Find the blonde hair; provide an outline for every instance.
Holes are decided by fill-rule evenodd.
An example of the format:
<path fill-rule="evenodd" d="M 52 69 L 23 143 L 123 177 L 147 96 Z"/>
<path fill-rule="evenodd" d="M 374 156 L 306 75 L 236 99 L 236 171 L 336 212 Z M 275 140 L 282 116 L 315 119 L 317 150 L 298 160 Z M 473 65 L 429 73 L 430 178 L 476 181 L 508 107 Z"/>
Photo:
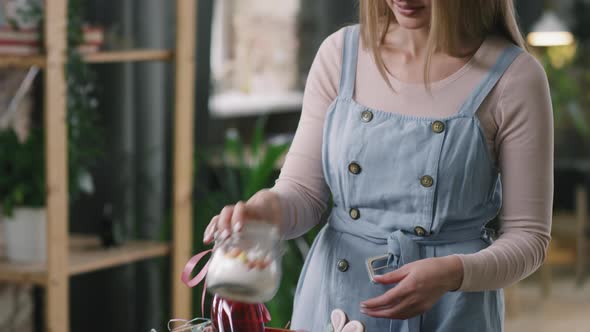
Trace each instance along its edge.
<path fill-rule="evenodd" d="M 526 45 L 516 19 L 515 10 L 513 0 L 432 0 L 431 19 L 426 58 L 424 69 L 424 84 L 429 87 L 429 73 L 433 54 L 437 51 L 456 56 L 462 56 L 456 52 L 464 47 L 464 41 L 482 41 L 487 36 L 493 34 L 502 36 L 521 48 L 526 49 Z M 361 37 L 364 45 L 371 51 L 380 73 L 388 83 L 385 66 L 379 47 L 384 43 L 386 35 L 390 27 L 396 23 L 395 17 L 386 0 L 360 0 L 360 13 Z"/>

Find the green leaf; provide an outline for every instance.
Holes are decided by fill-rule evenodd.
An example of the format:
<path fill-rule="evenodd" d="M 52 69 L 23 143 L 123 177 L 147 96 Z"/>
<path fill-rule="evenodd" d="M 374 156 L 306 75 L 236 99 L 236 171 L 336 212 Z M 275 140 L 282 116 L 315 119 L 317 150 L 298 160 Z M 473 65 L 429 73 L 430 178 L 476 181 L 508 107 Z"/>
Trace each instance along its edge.
<path fill-rule="evenodd" d="M 268 119 L 267 115 L 259 118 L 256 122 L 251 146 L 252 156 L 256 161 L 259 156 L 260 149 L 264 142 L 264 129 L 266 125 Z"/>
<path fill-rule="evenodd" d="M 253 168 L 249 178 L 247 180 L 243 195 L 246 200 L 258 191 L 270 185 L 272 180 L 272 176 L 275 170 L 275 166 L 282 156 L 285 154 L 289 147 L 289 145 L 286 144 L 282 145 L 269 145 L 258 164 Z"/>

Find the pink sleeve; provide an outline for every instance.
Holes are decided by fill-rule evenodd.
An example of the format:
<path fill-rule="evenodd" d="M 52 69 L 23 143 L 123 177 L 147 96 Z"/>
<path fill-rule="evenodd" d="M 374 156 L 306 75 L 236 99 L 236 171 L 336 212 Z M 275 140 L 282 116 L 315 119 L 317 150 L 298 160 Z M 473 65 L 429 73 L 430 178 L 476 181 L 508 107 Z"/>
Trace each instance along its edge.
<path fill-rule="evenodd" d="M 340 30 L 329 37 L 322 43 L 310 70 L 305 89 L 302 112 L 298 128 L 282 169 L 280 176 L 275 185 L 271 190 L 278 195 L 282 210 L 282 230 L 287 238 L 294 238 L 302 235 L 319 223 L 329 201 L 329 191 L 323 175 L 322 156 L 323 127 L 326 114 L 330 105 L 337 96 L 340 77 L 341 57 L 343 30 Z"/>
<path fill-rule="evenodd" d="M 493 115 L 498 126 L 495 143 L 503 186 L 503 204 L 500 214 L 501 226 L 499 238 L 487 248 L 475 254 L 459 255 L 463 263 L 464 276 L 460 291 L 479 291 L 506 287 L 530 275 L 543 263 L 550 239 L 553 193 L 553 116 L 548 83 L 544 70 L 530 54 L 524 54 L 518 58 L 505 75 L 497 88 L 502 89 L 499 101 Z"/>

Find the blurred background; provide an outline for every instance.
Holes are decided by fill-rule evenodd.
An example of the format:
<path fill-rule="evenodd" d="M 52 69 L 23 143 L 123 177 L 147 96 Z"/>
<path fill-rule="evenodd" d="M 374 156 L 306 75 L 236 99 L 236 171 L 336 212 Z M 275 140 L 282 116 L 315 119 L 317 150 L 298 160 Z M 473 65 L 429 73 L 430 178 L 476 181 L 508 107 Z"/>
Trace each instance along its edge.
<path fill-rule="evenodd" d="M 168 254 L 173 230 L 174 110 L 178 103 L 173 84 L 180 68 L 169 61 L 180 38 L 175 32 L 178 16 L 174 1 L 150 0 L 68 0 L 67 51 L 65 63 L 67 107 L 68 235 L 71 259 L 81 263 L 70 268 L 68 308 L 62 308 L 71 331 L 166 331 L 165 324 L 171 317 L 172 279 L 180 274 L 173 272 Z M 195 41 L 194 84 L 194 130 L 193 175 L 193 254 L 206 249 L 201 242 L 205 225 L 225 205 L 251 196 L 255 191 L 272 186 L 297 126 L 306 76 L 321 40 L 341 27 L 357 21 L 357 0 L 284 0 L 279 3 L 269 0 L 196 0 L 194 30 L 183 36 Z M 555 123 L 555 190 L 553 238 L 545 266 L 524 281 L 506 289 L 506 331 L 590 331 L 590 301 L 589 260 L 590 223 L 588 210 L 590 183 L 590 0 L 516 0 L 519 18 L 532 52 L 545 67 L 551 86 Z M 0 331 L 45 331 L 47 295 L 42 275 L 46 246 L 59 245 L 46 239 L 45 210 L 46 202 L 44 110 L 51 90 L 43 67 L 52 64 L 44 55 L 44 5 L 53 0 L 0 0 L 0 202 L 3 216 L 0 231 Z M 268 306 L 273 318 L 271 326 L 282 327 L 289 322 L 297 277 L 317 229 L 303 237 L 289 242 L 284 260 L 284 278 L 278 294 Z M 181 290 L 192 293 L 193 317 L 200 316 L 200 287 Z"/>

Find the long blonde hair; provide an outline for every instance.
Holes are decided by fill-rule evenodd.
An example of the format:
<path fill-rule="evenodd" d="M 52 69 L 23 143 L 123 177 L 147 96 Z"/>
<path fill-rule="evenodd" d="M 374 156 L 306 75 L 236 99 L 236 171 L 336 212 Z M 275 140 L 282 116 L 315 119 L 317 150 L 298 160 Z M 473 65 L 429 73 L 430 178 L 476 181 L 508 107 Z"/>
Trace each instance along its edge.
<path fill-rule="evenodd" d="M 517 23 L 513 0 L 432 0 L 431 21 L 424 72 L 424 84 L 429 87 L 429 74 L 433 54 L 437 51 L 451 55 L 460 56 L 456 51 L 462 49 L 464 41 L 482 41 L 487 36 L 493 34 L 502 36 L 521 48 L 526 49 L 526 45 L 524 39 Z M 379 47 L 384 43 L 386 35 L 391 25 L 396 23 L 395 16 L 385 0 L 360 0 L 360 12 L 361 36 L 363 43 L 371 52 L 381 74 L 388 84 L 385 66 Z"/>

